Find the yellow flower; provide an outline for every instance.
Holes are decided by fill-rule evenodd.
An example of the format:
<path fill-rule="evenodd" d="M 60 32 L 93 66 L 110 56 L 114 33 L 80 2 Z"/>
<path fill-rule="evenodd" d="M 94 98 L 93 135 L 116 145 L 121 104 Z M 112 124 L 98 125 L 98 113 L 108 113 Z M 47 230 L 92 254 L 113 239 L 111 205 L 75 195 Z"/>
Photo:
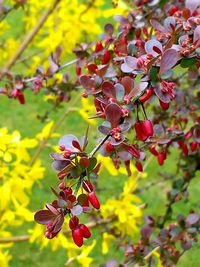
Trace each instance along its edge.
<path fill-rule="evenodd" d="M 44 140 L 50 137 L 58 137 L 61 135 L 57 133 L 53 133 L 51 132 L 54 125 L 54 121 L 50 121 L 50 122 L 46 124 L 40 133 L 36 135 L 36 138 L 40 140 Z"/>
<path fill-rule="evenodd" d="M 82 108 L 78 111 L 79 113 L 86 122 L 92 125 L 96 125 L 97 124 L 96 120 L 92 119 L 89 119 L 89 117 L 94 116 L 96 113 L 95 107 L 94 106 L 90 101 L 88 98 L 82 98 L 81 101 L 82 104 Z"/>
<path fill-rule="evenodd" d="M 103 235 L 102 250 L 102 252 L 103 254 L 107 254 L 109 250 L 111 242 L 116 239 L 113 235 L 109 234 L 106 232 L 104 232 Z"/>

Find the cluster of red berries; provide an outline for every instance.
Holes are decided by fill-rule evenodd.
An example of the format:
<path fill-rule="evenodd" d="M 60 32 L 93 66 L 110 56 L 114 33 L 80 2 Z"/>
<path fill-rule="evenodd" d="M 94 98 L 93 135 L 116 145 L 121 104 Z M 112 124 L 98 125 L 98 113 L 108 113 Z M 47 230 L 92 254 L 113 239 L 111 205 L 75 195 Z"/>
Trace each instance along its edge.
<path fill-rule="evenodd" d="M 91 234 L 91 233 L 88 227 L 84 224 L 79 224 L 79 220 L 78 217 L 74 216 L 70 218 L 69 222 L 69 226 L 72 231 L 72 237 L 74 241 L 75 244 L 80 247 L 83 245 L 83 238 L 90 238 Z"/>

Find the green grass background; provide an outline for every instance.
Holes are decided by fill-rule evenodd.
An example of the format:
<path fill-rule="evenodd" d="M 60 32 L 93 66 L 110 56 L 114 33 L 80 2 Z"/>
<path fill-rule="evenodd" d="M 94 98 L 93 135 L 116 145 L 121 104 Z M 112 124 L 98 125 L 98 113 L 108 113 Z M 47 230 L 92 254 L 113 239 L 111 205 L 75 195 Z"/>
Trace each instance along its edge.
<path fill-rule="evenodd" d="M 51 108 L 50 104 L 43 101 L 43 91 L 38 96 L 34 96 L 32 93 L 27 91 L 26 96 L 27 102 L 25 106 L 21 105 L 15 100 L 8 99 L 4 96 L 0 96 L 0 127 L 6 126 L 10 132 L 16 129 L 21 132 L 22 137 L 34 137 L 45 125 L 37 118 L 37 114 L 42 115 Z M 23 242 L 17 243 L 11 248 L 13 258 L 10 264 L 11 267 L 63 267 L 66 261 L 66 252 L 63 248 L 53 253 L 48 247 L 41 251 L 38 245 Z M 41 153 L 40 157 L 42 158 L 46 168 L 45 177 L 41 182 L 41 186 L 35 185 L 32 191 L 30 207 L 33 211 L 39 209 L 47 202 L 52 199 L 52 195 L 49 189 L 50 185 L 56 186 L 57 180 L 54 171 L 50 168 L 51 160 L 48 154 L 52 151 L 46 147 Z M 147 208 L 144 210 L 145 214 L 158 215 L 164 214 L 165 210 L 165 198 L 167 190 L 170 188 L 170 184 L 166 182 L 157 186 L 153 186 L 146 191 L 141 192 L 139 195 L 144 203 L 148 204 Z M 72 133 L 80 137 L 84 132 L 87 126 L 86 122 L 84 122 L 76 112 L 69 114 L 58 130 L 59 133 L 63 134 Z M 147 169 L 148 177 L 140 183 L 141 187 L 153 181 L 159 181 L 160 178 L 158 174 L 159 171 L 169 171 L 176 169 L 176 153 L 172 153 L 171 157 L 166 160 L 164 167 L 158 167 L 155 158 Z M 100 200 L 104 201 L 108 198 L 112 187 L 112 195 L 119 195 L 122 188 L 125 177 L 111 177 L 104 172 L 102 181 L 100 179 L 100 185 L 104 190 Z M 123 253 L 115 245 L 110 248 L 108 255 L 102 255 L 99 241 L 94 249 L 91 254 L 94 260 L 91 266 L 98 266 L 104 263 L 109 259 L 116 258 L 122 262 L 124 261 Z M 191 202 L 186 204 L 182 201 L 174 205 L 174 210 L 178 213 L 187 213 L 190 208 L 195 208 L 199 200 L 200 190 L 200 181 L 196 178 L 191 185 L 189 189 Z M 190 251 L 186 252 L 179 262 L 178 267 L 200 267 L 200 245 L 196 244 Z M 22 25 L 20 21 L 21 11 L 16 11 L 14 17 L 9 15 L 8 19 L 13 27 L 13 33 L 16 37 L 20 32 Z M 50 113 L 50 118 L 56 122 L 71 103 L 64 104 L 62 109 L 59 109 L 55 112 Z M 19 235 L 26 234 L 26 231 L 34 224 L 28 224 L 18 228 L 13 228 L 13 235 Z M 96 138 L 96 127 L 92 127 L 92 144 Z M 93 235 L 98 240 L 101 238 L 96 230 L 92 230 Z M 57 144 L 58 139 L 56 138 L 51 140 L 51 143 Z M 75 262 L 70 266 L 78 266 Z M 23 72 L 23 66 L 18 70 Z M 107 185 L 108 181 L 111 186 Z"/>

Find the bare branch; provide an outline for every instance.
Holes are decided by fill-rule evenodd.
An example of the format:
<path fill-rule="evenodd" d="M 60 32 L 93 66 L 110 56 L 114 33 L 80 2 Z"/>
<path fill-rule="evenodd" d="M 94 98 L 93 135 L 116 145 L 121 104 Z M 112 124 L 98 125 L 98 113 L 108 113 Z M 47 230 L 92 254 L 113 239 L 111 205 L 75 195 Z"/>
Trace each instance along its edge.
<path fill-rule="evenodd" d="M 36 25 L 35 26 L 28 34 L 22 42 L 20 46 L 17 50 L 16 52 L 13 56 L 5 65 L 3 69 L 9 70 L 14 65 L 17 60 L 22 54 L 25 50 L 29 44 L 33 39 L 42 27 L 51 13 L 52 13 L 61 0 L 54 0 L 53 5 L 43 13 L 43 14 Z"/>

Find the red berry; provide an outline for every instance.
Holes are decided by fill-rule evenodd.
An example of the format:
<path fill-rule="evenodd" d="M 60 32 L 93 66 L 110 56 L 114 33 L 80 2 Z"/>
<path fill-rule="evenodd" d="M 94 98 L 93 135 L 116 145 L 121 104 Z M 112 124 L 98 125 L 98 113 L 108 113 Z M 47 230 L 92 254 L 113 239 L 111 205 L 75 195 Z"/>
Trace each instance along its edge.
<path fill-rule="evenodd" d="M 192 131 L 190 130 L 184 135 L 184 139 L 187 140 L 192 136 Z"/>
<path fill-rule="evenodd" d="M 143 167 L 141 163 L 142 162 L 137 161 L 135 165 L 137 169 L 139 172 L 143 172 Z"/>
<path fill-rule="evenodd" d="M 194 141 L 190 143 L 190 147 L 192 152 L 196 151 L 198 144 L 196 141 Z"/>
<path fill-rule="evenodd" d="M 76 67 L 76 73 L 79 77 L 81 74 L 81 67 L 77 66 Z"/>
<path fill-rule="evenodd" d="M 105 144 L 105 148 L 108 153 L 109 151 L 109 153 L 114 151 L 115 150 L 113 145 L 109 142 L 106 142 Z"/>
<path fill-rule="evenodd" d="M 61 182 L 58 184 L 58 188 L 62 190 L 65 189 L 65 182 Z"/>
<path fill-rule="evenodd" d="M 103 56 L 102 63 L 103 64 L 108 64 L 110 60 L 110 51 L 107 50 L 104 54 Z"/>
<path fill-rule="evenodd" d="M 72 188 L 70 187 L 68 187 L 63 190 L 66 196 L 72 195 Z"/>
<path fill-rule="evenodd" d="M 148 138 L 147 137 L 145 133 L 144 134 L 143 130 L 141 122 L 142 123 L 141 121 L 137 122 L 136 121 L 134 128 L 135 126 L 136 136 L 137 136 L 139 140 L 144 141 Z"/>
<path fill-rule="evenodd" d="M 173 14 L 179 10 L 178 7 L 174 6 L 172 6 L 169 10 L 169 15 L 171 16 L 175 15 Z"/>
<path fill-rule="evenodd" d="M 159 99 L 160 105 L 164 110 L 167 110 L 169 107 L 169 103 L 166 103 L 160 100 Z"/>
<path fill-rule="evenodd" d="M 96 43 L 95 52 L 98 52 L 102 50 L 103 48 L 103 46 L 101 42 L 100 41 Z"/>
<path fill-rule="evenodd" d="M 72 216 L 74 217 L 70 218 L 69 222 L 69 226 L 71 230 L 75 229 L 78 225 L 79 224 L 79 220 L 77 216 Z"/>
<path fill-rule="evenodd" d="M 96 195 L 94 192 L 94 191 L 90 192 L 88 195 L 88 199 L 90 203 L 91 203 L 94 208 L 99 209 L 100 209 L 100 204 Z"/>
<path fill-rule="evenodd" d="M 58 174 L 58 177 L 61 181 L 66 175 L 66 173 L 60 173 L 62 174 Z"/>
<path fill-rule="evenodd" d="M 90 230 L 89 229 L 86 225 L 82 224 L 80 224 L 79 227 L 81 230 L 84 238 L 90 238 L 91 234 Z"/>
<path fill-rule="evenodd" d="M 82 95 L 83 98 L 87 98 L 88 97 L 88 93 L 87 92 L 83 92 Z"/>
<path fill-rule="evenodd" d="M 151 95 L 152 97 L 153 92 L 151 88 L 149 89 L 147 89 L 144 95 L 139 98 L 140 102 L 144 103 L 145 102 L 149 99 L 150 99 Z"/>
<path fill-rule="evenodd" d="M 157 159 L 160 166 L 162 166 L 164 163 L 164 161 L 166 157 L 165 153 L 162 152 L 158 154 Z"/>
<path fill-rule="evenodd" d="M 79 228 L 75 228 L 77 229 L 73 229 L 72 232 L 72 236 L 75 244 L 79 247 L 81 247 L 83 244 L 83 234 L 81 229 Z"/>
<path fill-rule="evenodd" d="M 84 180 L 82 184 L 83 187 L 85 191 L 89 193 L 90 192 L 94 190 L 94 188 L 92 184 L 89 180 Z"/>
<path fill-rule="evenodd" d="M 155 156 L 158 156 L 158 153 L 156 149 L 155 150 L 155 145 L 154 147 L 153 145 L 149 147 L 149 151 Z"/>
<path fill-rule="evenodd" d="M 182 147 L 181 147 L 183 152 L 185 156 L 188 156 L 188 149 L 186 144 L 183 144 Z"/>
<path fill-rule="evenodd" d="M 65 146 L 64 145 L 60 145 L 59 148 L 62 152 L 63 151 L 65 150 Z"/>
<path fill-rule="evenodd" d="M 144 141 L 146 141 L 147 138 L 153 136 L 154 133 L 153 128 L 152 122 L 149 120 L 147 119 L 143 121 L 139 121 L 135 123 L 135 128 L 136 134 L 139 140 Z"/>

